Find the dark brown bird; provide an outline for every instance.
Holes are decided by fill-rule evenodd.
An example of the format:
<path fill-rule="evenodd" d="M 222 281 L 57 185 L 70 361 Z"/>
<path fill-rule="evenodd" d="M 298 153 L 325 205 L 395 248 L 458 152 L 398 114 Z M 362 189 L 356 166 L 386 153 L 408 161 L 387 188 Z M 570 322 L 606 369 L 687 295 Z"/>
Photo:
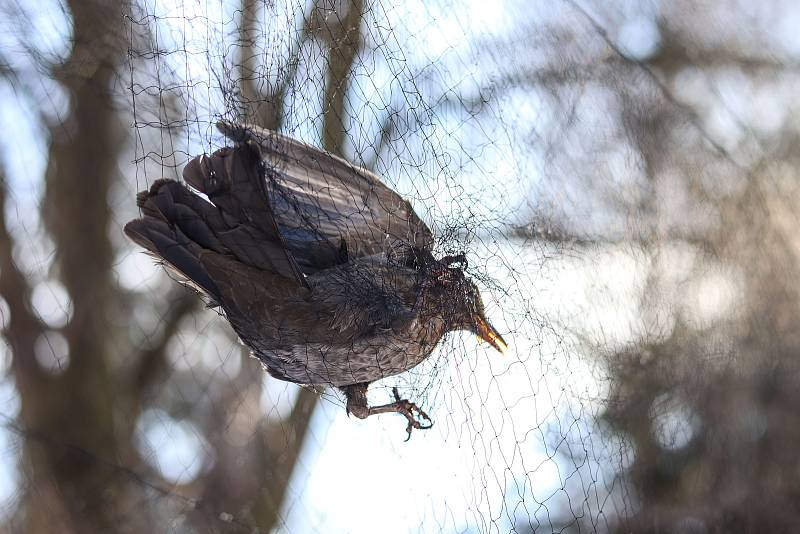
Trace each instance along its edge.
<path fill-rule="evenodd" d="M 466 261 L 462 255 L 437 260 L 432 256 L 433 235 L 408 203 L 369 172 L 335 156 L 282 135 L 253 126 L 221 122 L 216 126 L 236 144 L 190 160 L 182 174 L 187 185 L 164 178 L 136 196 L 143 217 L 127 223 L 125 233 L 222 309 L 238 335 L 275 378 L 302 384 L 336 386 L 345 392 L 348 412 L 360 418 L 394 411 L 407 417 L 409 437 L 412 428 L 430 428 L 420 421 L 431 419 L 413 403 L 401 398 L 394 388 L 395 402 L 380 406 L 368 406 L 366 392 L 371 382 L 409 370 L 427 358 L 447 331 L 470 330 L 502 352 L 506 347 L 503 338 L 486 320 L 483 303 L 475 284 L 465 277 Z"/>

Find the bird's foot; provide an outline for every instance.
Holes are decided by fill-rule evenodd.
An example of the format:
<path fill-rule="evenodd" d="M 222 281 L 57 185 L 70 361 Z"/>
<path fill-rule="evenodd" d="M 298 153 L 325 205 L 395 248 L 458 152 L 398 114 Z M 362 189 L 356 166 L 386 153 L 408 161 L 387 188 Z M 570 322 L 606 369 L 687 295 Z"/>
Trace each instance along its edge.
<path fill-rule="evenodd" d="M 409 440 L 413 429 L 430 429 L 433 424 L 429 416 L 414 403 L 406 399 L 401 399 L 396 386 L 392 390 L 395 402 L 379 406 L 368 407 L 366 396 L 367 383 L 344 387 L 343 389 L 347 397 L 347 404 L 346 408 L 348 415 L 352 414 L 357 417 L 363 419 L 370 416 L 385 413 L 399 413 L 407 419 L 407 437 L 405 441 Z"/>
<path fill-rule="evenodd" d="M 392 404 L 397 405 L 397 412 L 405 416 L 408 421 L 407 429 L 407 437 L 405 441 L 409 441 L 413 429 L 428 429 L 433 426 L 433 422 L 427 414 L 414 403 L 406 399 L 401 399 L 398 392 L 397 388 L 393 387 L 392 391 L 396 402 Z M 421 419 L 427 420 L 428 424 L 422 424 Z M 419 417 L 418 419 L 415 415 L 415 412 Z"/>

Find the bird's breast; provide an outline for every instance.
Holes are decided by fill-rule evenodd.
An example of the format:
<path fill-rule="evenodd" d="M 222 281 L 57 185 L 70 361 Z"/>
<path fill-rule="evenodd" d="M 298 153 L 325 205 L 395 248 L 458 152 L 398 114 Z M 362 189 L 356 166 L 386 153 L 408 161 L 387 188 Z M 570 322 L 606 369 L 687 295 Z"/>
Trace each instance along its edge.
<path fill-rule="evenodd" d="M 429 357 L 441 337 L 430 327 L 418 320 L 411 322 L 409 330 L 403 332 L 387 331 L 377 332 L 371 336 L 352 340 L 348 343 L 333 344 L 325 343 L 303 343 L 271 350 L 257 355 L 276 374 L 298 383 L 342 386 L 365 382 L 371 382 L 401 373 L 413 368 Z"/>

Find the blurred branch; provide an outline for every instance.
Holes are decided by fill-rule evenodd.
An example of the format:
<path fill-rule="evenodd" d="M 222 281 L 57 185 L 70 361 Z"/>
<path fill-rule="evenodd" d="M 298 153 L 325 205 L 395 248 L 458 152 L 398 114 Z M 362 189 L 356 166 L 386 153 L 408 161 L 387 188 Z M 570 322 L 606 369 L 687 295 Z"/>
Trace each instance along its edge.
<path fill-rule="evenodd" d="M 260 529 L 270 530 L 280 523 L 280 511 L 288 489 L 288 484 L 305 440 L 318 395 L 314 390 L 304 388 L 299 391 L 291 413 L 285 419 L 264 419 L 258 401 L 263 382 L 260 365 L 247 358 L 239 375 L 227 385 L 220 401 L 213 409 L 206 434 L 213 443 L 216 454 L 214 466 L 205 479 L 202 490 L 203 500 L 213 504 L 214 509 L 235 509 L 244 502 L 250 503 L 248 510 Z M 343 121 L 345 95 L 354 62 L 361 47 L 361 21 L 364 3 L 360 0 L 341 4 L 347 13 L 332 24 L 322 15 L 320 6 L 315 4 L 305 19 L 295 50 L 291 53 L 284 77 L 270 94 L 264 95 L 253 85 L 256 69 L 245 65 L 257 57 L 254 35 L 257 16 L 255 0 L 245 0 L 242 16 L 242 40 L 245 45 L 242 60 L 242 91 L 244 96 L 256 105 L 255 120 L 265 127 L 276 128 L 280 126 L 287 90 L 297 68 L 299 51 L 304 41 L 312 34 L 330 46 L 323 106 L 323 129 L 324 149 L 341 155 L 345 134 Z M 224 433 L 219 431 L 219 421 L 230 421 L 232 414 L 249 410 L 260 419 L 253 433 L 244 443 L 232 443 Z M 197 523 L 197 529 L 205 529 L 204 525 Z"/>
<path fill-rule="evenodd" d="M 510 237 L 527 241 L 531 240 L 549 242 L 559 244 L 569 244 L 579 246 L 587 246 L 599 244 L 603 244 L 615 242 L 612 238 L 601 236 L 595 237 L 584 235 L 569 231 L 562 226 L 558 224 L 555 218 L 548 218 L 540 215 L 536 220 L 523 225 L 511 225 L 508 232 Z"/>
<path fill-rule="evenodd" d="M 263 76 L 257 71 L 260 61 L 257 44 L 258 33 L 256 26 L 258 19 L 258 5 L 263 5 L 263 1 L 255 0 L 243 0 L 241 29 L 240 34 L 241 52 L 239 68 L 241 92 L 246 104 L 250 107 L 249 113 L 255 123 L 262 127 L 275 130 L 279 129 L 283 120 L 283 109 L 288 89 L 295 76 L 300 62 L 299 55 L 314 24 L 313 20 L 317 13 L 317 4 L 315 3 L 310 14 L 305 17 L 303 26 L 292 46 L 284 71 L 279 73 L 275 85 L 267 92 L 256 85 L 256 81 L 263 81 Z"/>
<path fill-rule="evenodd" d="M 289 479 L 298 459 L 319 394 L 311 388 L 301 388 L 290 416 L 284 421 L 268 423 L 261 434 L 264 440 L 255 450 L 257 462 L 270 477 L 262 477 L 260 492 L 263 498 L 257 500 L 252 512 L 258 519 L 258 525 L 276 525 L 288 486 Z M 319 30 L 330 44 L 327 78 L 323 104 L 323 143 L 326 150 L 341 155 L 345 134 L 343 121 L 345 94 L 355 60 L 360 50 L 362 40 L 360 27 L 363 14 L 363 1 L 353 0 L 347 8 L 346 15 L 336 23 Z M 275 454 L 275 444 L 282 442 L 286 445 L 280 447 L 281 453 Z M 264 454 L 272 448 L 272 454 Z"/>
<path fill-rule="evenodd" d="M 195 293 L 181 286 L 172 292 L 174 296 L 167 298 L 168 309 L 161 319 L 163 330 L 159 339 L 155 344 L 141 353 L 137 368 L 132 374 L 131 395 L 134 400 L 141 399 L 144 393 L 167 368 L 166 355 L 166 346 L 177 332 L 181 322 L 185 317 L 195 311 L 201 301 Z"/>
<path fill-rule="evenodd" d="M 374 153 L 372 157 L 366 161 L 364 163 L 365 168 L 372 171 L 375 171 L 378 161 L 380 161 L 382 151 L 391 143 L 392 139 L 396 134 L 397 128 L 395 117 L 395 111 L 390 109 L 382 124 L 380 134 L 377 141 L 374 145 Z"/>
<path fill-rule="evenodd" d="M 670 76 L 689 66 L 704 70 L 735 66 L 743 70 L 752 71 L 763 70 L 767 71 L 796 72 L 800 69 L 800 65 L 796 63 L 788 63 L 770 54 L 759 55 L 746 53 L 734 47 L 708 46 L 696 42 L 692 42 L 690 37 L 671 30 L 668 26 L 666 20 L 662 20 L 659 26 L 659 31 L 662 36 L 662 44 L 655 55 L 649 58 L 646 63 Z"/>
<path fill-rule="evenodd" d="M 97 9 L 110 18 L 119 19 L 120 6 L 81 2 L 77 0 L 70 5 L 75 23 L 75 44 L 71 55 L 58 70 L 56 78 L 72 92 L 71 114 L 68 120 L 72 128 L 57 126 L 52 129 L 43 210 L 44 222 L 55 243 L 60 277 L 73 301 L 74 315 L 64 332 L 70 344 L 71 361 L 68 372 L 83 376 L 97 372 L 105 353 L 106 321 L 96 310 L 107 310 L 112 294 L 110 273 L 113 251 L 106 231 L 110 213 L 107 196 L 116 175 L 116 155 L 122 147 L 118 141 L 116 117 L 110 86 L 115 73 L 114 68 L 121 55 L 121 47 L 110 46 L 115 42 L 120 45 L 117 25 L 101 29 L 96 22 Z M 85 187 L 90 176 L 91 190 Z"/>
<path fill-rule="evenodd" d="M 738 163 L 731 153 L 723 146 L 705 129 L 694 109 L 678 100 L 666 84 L 645 61 L 633 58 L 624 53 L 610 37 L 608 33 L 596 19 L 574 0 L 567 0 L 568 4 L 585 18 L 589 24 L 602 39 L 613 53 L 625 62 L 638 68 L 658 87 L 665 99 L 677 109 L 685 114 L 690 123 L 694 126 L 703 138 L 721 155 L 738 168 L 743 169 L 742 165 Z"/>
<path fill-rule="evenodd" d="M 363 0 L 352 0 L 347 8 L 346 15 L 333 24 L 326 24 L 324 30 L 320 30 L 321 35 L 329 44 L 328 72 L 323 100 L 323 147 L 332 154 L 342 155 L 342 150 L 344 138 L 344 108 L 345 96 L 353 65 L 362 45 L 361 24 L 364 9 Z"/>
<path fill-rule="evenodd" d="M 36 340 L 43 331 L 44 326 L 36 315 L 31 311 L 29 298 L 30 288 L 27 279 L 20 271 L 13 259 L 14 242 L 5 221 L 6 202 L 8 193 L 4 169 L 0 167 L 0 295 L 8 305 L 11 317 L 2 318 L 6 323 L 3 334 L 9 343 L 13 354 L 12 364 L 17 384 L 21 394 L 32 394 L 43 385 L 46 377 L 35 361 L 34 349 Z"/>
<path fill-rule="evenodd" d="M 302 387 L 299 392 L 291 413 L 285 420 L 265 422 L 260 433 L 262 440 L 254 440 L 256 464 L 262 474 L 270 474 L 261 478 L 260 498 L 254 500 L 251 512 L 259 525 L 278 525 L 281 509 L 287 493 L 289 481 L 295 467 L 304 443 L 314 409 L 319 398 L 319 393 L 312 388 Z M 275 453 L 276 448 L 281 450 L 280 454 Z"/>
<path fill-rule="evenodd" d="M 4 79 L 8 81 L 11 87 L 15 92 L 21 89 L 27 94 L 30 92 L 29 87 L 21 81 L 19 74 L 2 55 L 2 51 L 0 51 L 0 79 Z"/>
<path fill-rule="evenodd" d="M 125 480 L 108 480 L 108 472 L 74 451 L 81 449 L 102 460 L 116 459 L 119 450 L 113 413 L 114 386 L 107 355 L 113 338 L 108 315 L 115 300 L 111 275 L 113 252 L 108 232 L 110 218 L 109 193 L 117 175 L 117 158 L 120 148 L 117 118 L 111 87 L 124 51 L 120 15 L 126 7 L 122 2 L 74 0 L 68 3 L 72 25 L 72 48 L 64 63 L 53 68 L 51 74 L 70 94 L 70 105 L 63 122 L 49 126 L 50 140 L 41 217 L 56 247 L 56 273 L 66 289 L 72 303 L 72 316 L 62 331 L 68 343 L 69 364 L 61 374 L 49 377 L 50 386 L 33 390 L 20 388 L 21 418 L 25 427 L 43 435 L 57 436 L 72 448 L 54 449 L 32 440 L 25 440 L 25 463 L 33 468 L 26 475 L 32 490 L 23 504 L 26 511 L 23 531 L 44 532 L 59 524 L 67 531 L 114 531 L 116 526 L 114 500 L 125 498 Z M 144 515 L 135 523 L 143 528 Z"/>

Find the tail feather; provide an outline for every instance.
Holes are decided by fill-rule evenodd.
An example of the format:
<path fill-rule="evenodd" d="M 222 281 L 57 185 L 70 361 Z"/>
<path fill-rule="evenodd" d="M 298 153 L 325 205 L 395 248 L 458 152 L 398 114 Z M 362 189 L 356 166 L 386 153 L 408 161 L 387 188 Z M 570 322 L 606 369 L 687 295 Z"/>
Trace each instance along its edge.
<path fill-rule="evenodd" d="M 124 231 L 132 240 L 163 261 L 180 275 L 191 282 L 215 301 L 219 301 L 219 290 L 216 284 L 200 261 L 200 256 L 202 249 L 178 229 L 161 220 L 153 218 L 144 218 L 131 221 L 124 226 Z"/>
<path fill-rule="evenodd" d="M 172 180 L 164 179 L 155 182 L 149 191 L 140 193 L 136 198 L 144 216 L 161 220 L 177 226 L 188 238 L 204 248 L 221 253 L 229 253 L 228 249 L 216 235 L 214 229 L 223 229 L 228 227 L 218 210 L 211 204 L 199 196 L 190 192 L 185 186 Z"/>
<path fill-rule="evenodd" d="M 193 159 L 184 170 L 184 176 L 189 185 L 207 196 L 208 200 L 177 181 L 166 179 L 157 180 L 149 190 L 137 194 L 137 203 L 144 217 L 127 223 L 124 231 L 129 237 L 183 276 L 216 301 L 221 300 L 219 283 L 203 262 L 211 255 L 220 255 L 255 269 L 292 280 L 302 287 L 308 287 L 303 274 L 286 246 L 275 222 L 268 199 L 258 187 L 264 188 L 257 161 L 246 145 L 233 148 L 223 148 L 209 157 L 204 155 Z"/>
<path fill-rule="evenodd" d="M 210 156 L 202 155 L 191 160 L 184 168 L 183 177 L 187 184 L 205 195 L 225 213 L 236 220 L 250 225 L 259 230 L 267 241 L 278 242 L 282 239 L 266 195 L 263 177 L 259 171 L 260 161 L 245 144 L 233 149 L 225 148 L 218 150 Z"/>
<path fill-rule="evenodd" d="M 216 235 L 229 250 L 241 261 L 251 266 L 278 274 L 307 287 L 305 278 L 278 227 L 267 193 L 259 157 L 247 144 L 243 143 L 233 148 L 220 149 L 210 156 L 198 156 L 188 163 L 183 172 L 184 180 L 194 189 L 208 196 L 227 225 L 212 225 L 217 230 Z"/>

